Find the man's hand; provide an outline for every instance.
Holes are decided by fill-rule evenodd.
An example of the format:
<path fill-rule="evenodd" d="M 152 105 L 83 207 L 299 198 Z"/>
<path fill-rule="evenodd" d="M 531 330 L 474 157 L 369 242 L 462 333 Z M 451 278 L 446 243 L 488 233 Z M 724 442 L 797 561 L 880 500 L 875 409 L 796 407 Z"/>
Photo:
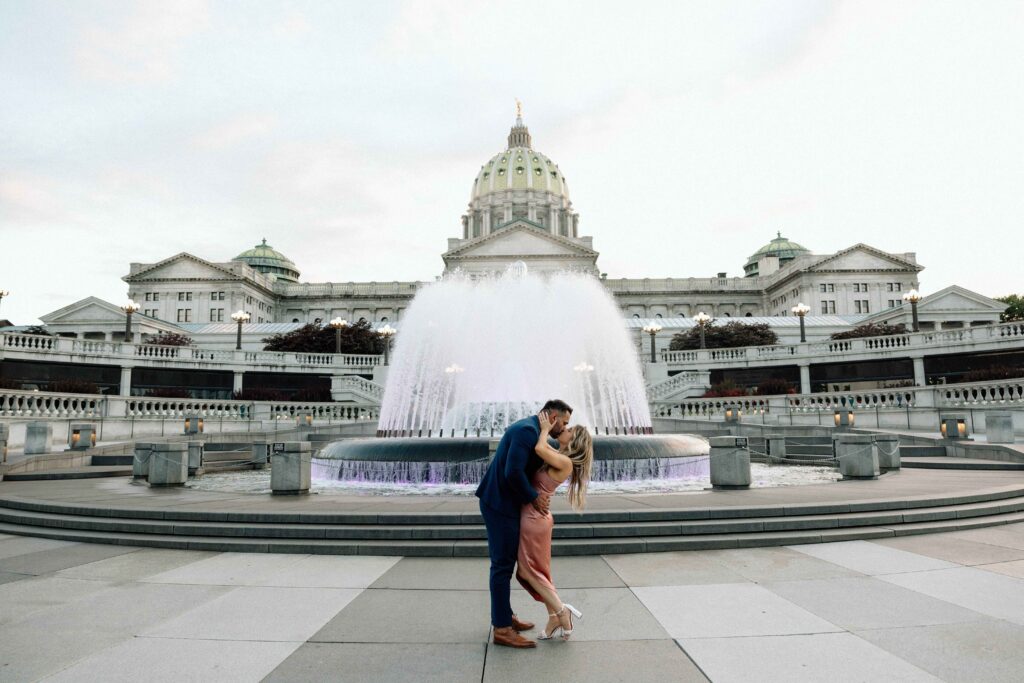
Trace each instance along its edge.
<path fill-rule="evenodd" d="M 547 515 L 549 511 L 550 501 L 546 496 L 539 496 L 530 503 L 541 515 Z"/>

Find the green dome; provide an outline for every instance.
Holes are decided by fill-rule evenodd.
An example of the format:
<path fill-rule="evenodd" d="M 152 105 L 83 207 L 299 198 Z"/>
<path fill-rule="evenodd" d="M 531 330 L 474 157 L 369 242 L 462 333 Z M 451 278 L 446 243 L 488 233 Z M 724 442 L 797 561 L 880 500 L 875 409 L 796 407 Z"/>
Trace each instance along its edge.
<path fill-rule="evenodd" d="M 777 237 L 750 256 L 744 267 L 745 277 L 753 277 L 758 275 L 757 262 L 765 256 L 778 256 L 780 266 L 784 265 L 804 253 L 809 253 L 809 250 L 801 245 L 781 236 L 781 232 L 777 232 Z"/>
<path fill-rule="evenodd" d="M 490 193 L 511 190 L 532 190 L 542 192 L 548 192 L 568 198 L 568 188 L 559 168 L 554 162 L 543 154 L 525 147 L 511 147 L 496 155 L 483 165 L 474 181 L 471 200 L 475 200 Z"/>
<path fill-rule="evenodd" d="M 245 262 L 259 272 L 275 275 L 278 279 L 291 282 L 297 282 L 300 274 L 295 264 L 281 253 L 275 250 L 263 239 L 261 243 L 241 253 L 232 260 Z"/>

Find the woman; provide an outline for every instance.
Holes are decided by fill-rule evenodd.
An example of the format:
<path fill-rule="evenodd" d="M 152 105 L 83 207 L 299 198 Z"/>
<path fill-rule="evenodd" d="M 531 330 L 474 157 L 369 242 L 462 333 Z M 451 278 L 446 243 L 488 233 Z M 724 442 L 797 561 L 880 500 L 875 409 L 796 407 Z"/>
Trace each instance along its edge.
<path fill-rule="evenodd" d="M 538 637 L 539 641 L 550 639 L 561 629 L 563 640 L 568 640 L 573 630 L 572 616 L 581 618 L 581 613 L 571 605 L 562 603 L 552 582 L 550 566 L 553 519 L 550 513 L 541 515 L 531 503 L 522 507 L 517 577 L 522 586 L 538 601 L 546 605 L 549 618 L 545 627 Z M 562 482 L 568 480 L 568 496 L 570 503 L 575 510 L 583 509 L 593 456 L 592 438 L 586 428 L 579 425 L 565 429 L 558 436 L 559 449 L 555 450 L 547 442 L 552 423 L 544 411 L 539 416 L 541 432 L 534 450 L 545 463 L 534 475 L 531 482 L 541 496 L 550 497 Z"/>

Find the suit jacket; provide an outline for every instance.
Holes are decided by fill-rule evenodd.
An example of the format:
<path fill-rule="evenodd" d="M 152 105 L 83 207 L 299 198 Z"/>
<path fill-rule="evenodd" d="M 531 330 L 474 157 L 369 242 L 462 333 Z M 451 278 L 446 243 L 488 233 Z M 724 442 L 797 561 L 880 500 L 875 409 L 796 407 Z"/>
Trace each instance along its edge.
<path fill-rule="evenodd" d="M 531 477 L 544 463 L 534 450 L 540 434 L 539 420 L 537 416 L 531 416 L 513 423 L 504 434 L 477 490 L 476 494 L 484 504 L 503 515 L 519 518 L 523 505 L 532 502 L 539 494 L 531 483 Z"/>

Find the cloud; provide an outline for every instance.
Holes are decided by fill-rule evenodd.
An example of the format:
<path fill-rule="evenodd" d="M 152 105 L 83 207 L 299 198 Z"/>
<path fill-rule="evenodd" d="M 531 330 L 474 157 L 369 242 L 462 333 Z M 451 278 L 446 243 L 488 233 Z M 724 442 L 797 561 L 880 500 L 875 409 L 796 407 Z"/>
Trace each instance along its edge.
<path fill-rule="evenodd" d="M 32 174 L 6 172 L 0 176 L 0 217 L 6 221 L 32 225 L 62 221 L 68 218 L 68 214 L 62 206 L 58 184 L 51 179 Z"/>
<path fill-rule="evenodd" d="M 81 74 L 90 79 L 105 82 L 127 84 L 147 84 L 168 81 L 175 76 L 180 54 L 187 39 L 209 26 L 209 10 L 206 0 L 175 0 L 171 2 L 149 0 L 134 5 L 126 15 L 106 23 L 95 23 L 82 29 L 74 53 L 76 67 Z"/>
<path fill-rule="evenodd" d="M 222 150 L 233 147 L 251 138 L 264 136 L 275 128 L 277 123 L 277 117 L 273 115 L 254 113 L 247 113 L 218 124 L 195 136 L 191 141 L 194 146 L 201 149 L 213 151 Z"/>

